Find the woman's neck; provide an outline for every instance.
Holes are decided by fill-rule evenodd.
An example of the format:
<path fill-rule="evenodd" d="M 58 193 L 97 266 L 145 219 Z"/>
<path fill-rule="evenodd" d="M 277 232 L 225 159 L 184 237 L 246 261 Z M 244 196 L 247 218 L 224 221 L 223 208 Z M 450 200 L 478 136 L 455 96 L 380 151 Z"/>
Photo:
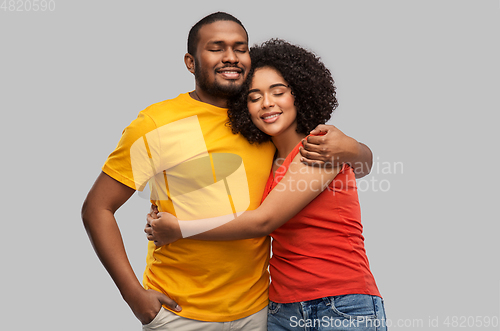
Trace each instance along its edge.
<path fill-rule="evenodd" d="M 272 140 L 277 149 L 277 153 L 276 160 L 280 160 L 279 165 L 281 164 L 284 159 L 288 156 L 301 140 L 306 137 L 306 135 L 298 133 L 294 130 L 292 132 L 288 132 L 280 135 L 272 137 Z"/>

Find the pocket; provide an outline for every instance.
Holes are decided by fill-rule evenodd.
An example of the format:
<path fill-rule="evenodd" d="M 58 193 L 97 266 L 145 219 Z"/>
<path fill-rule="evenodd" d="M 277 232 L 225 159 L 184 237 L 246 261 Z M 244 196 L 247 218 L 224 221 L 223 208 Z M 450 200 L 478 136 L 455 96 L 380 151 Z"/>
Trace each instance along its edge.
<path fill-rule="evenodd" d="M 337 314 L 345 318 L 362 320 L 371 319 L 375 319 L 376 315 L 375 304 L 372 295 L 356 294 L 351 295 L 346 295 L 340 296 L 330 297 L 331 309 Z"/>
<path fill-rule="evenodd" d="M 155 330 L 157 327 L 162 325 L 162 323 L 163 317 L 166 311 L 166 309 L 162 307 L 161 308 L 160 310 L 151 322 L 142 326 L 143 330 Z"/>
<path fill-rule="evenodd" d="M 279 310 L 281 306 L 281 303 L 276 303 L 272 301 L 269 301 L 268 310 L 268 314 L 272 314 L 270 315 L 276 314 Z"/>

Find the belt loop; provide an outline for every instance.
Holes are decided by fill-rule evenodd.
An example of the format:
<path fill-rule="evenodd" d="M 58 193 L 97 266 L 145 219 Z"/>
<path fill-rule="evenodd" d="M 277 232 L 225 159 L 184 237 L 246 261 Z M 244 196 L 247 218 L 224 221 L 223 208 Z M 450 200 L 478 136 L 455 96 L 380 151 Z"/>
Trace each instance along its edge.
<path fill-rule="evenodd" d="M 331 306 L 331 298 L 334 298 L 332 297 L 324 297 L 322 298 L 324 303 L 327 307 Z"/>

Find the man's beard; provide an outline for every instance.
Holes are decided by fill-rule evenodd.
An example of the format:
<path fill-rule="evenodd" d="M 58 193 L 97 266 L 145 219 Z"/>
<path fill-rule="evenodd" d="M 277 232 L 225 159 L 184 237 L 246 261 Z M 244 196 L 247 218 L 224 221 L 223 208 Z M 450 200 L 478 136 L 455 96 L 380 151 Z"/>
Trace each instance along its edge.
<path fill-rule="evenodd" d="M 229 84 L 225 85 L 219 84 L 215 78 L 213 83 L 209 83 L 207 72 L 201 70 L 201 65 L 197 64 L 195 60 L 195 77 L 197 84 L 200 88 L 208 93 L 213 96 L 223 98 L 229 98 L 236 95 L 241 92 L 242 88 L 242 84 L 238 84 L 234 81 L 229 81 Z"/>

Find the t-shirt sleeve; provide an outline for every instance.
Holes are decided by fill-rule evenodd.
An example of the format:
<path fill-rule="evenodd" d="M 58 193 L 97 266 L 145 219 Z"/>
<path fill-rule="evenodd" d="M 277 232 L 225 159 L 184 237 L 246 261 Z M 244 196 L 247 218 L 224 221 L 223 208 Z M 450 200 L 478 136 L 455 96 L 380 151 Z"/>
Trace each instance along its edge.
<path fill-rule="evenodd" d="M 123 132 L 120 140 L 115 150 L 109 156 L 101 170 L 111 177 L 129 187 L 136 190 L 142 191 L 150 178 L 157 173 L 159 165 L 154 162 L 157 158 L 150 156 L 156 154 L 160 151 L 152 150 L 149 145 L 147 139 L 156 128 L 155 122 L 148 115 L 141 112 L 138 116 Z"/>

